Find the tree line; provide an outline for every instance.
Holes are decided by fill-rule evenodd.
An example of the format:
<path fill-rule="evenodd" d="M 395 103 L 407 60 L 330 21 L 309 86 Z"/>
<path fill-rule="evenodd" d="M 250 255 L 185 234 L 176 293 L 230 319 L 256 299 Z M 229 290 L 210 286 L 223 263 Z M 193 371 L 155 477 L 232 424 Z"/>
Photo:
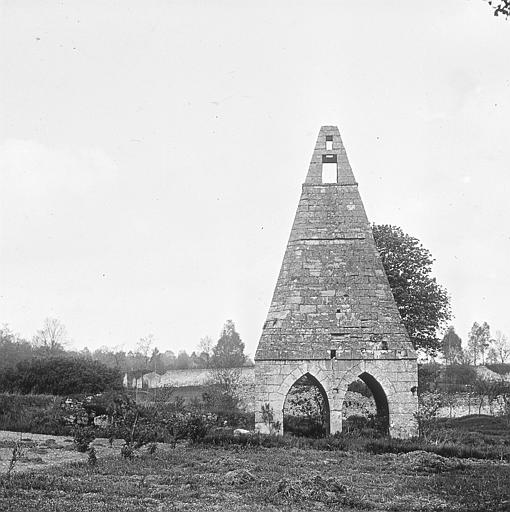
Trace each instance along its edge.
<path fill-rule="evenodd" d="M 48 318 L 41 329 L 29 341 L 14 333 L 5 324 L 0 330 L 0 369 L 13 367 L 20 362 L 34 358 L 42 359 L 59 357 L 78 358 L 100 362 L 109 368 L 118 369 L 123 372 L 128 371 L 155 371 L 159 373 L 175 369 L 208 368 L 221 366 L 225 367 L 249 365 L 253 363 L 244 352 L 245 346 L 232 320 L 227 320 L 216 343 L 208 336 L 201 339 L 196 350 L 189 354 L 183 349 L 176 354 L 170 350 L 162 352 L 156 347 L 154 336 L 150 335 L 140 338 L 134 350 L 126 351 L 120 348 L 101 347 L 92 351 L 87 348 L 78 351 L 66 349 L 68 341 L 66 328 L 59 320 Z"/>
<path fill-rule="evenodd" d="M 480 323 L 474 322 L 469 333 L 468 338 L 467 346 L 463 347 L 461 339 L 455 331 L 453 326 L 449 327 L 441 342 L 441 351 L 444 357 L 446 364 L 470 364 L 475 366 L 480 365 L 504 365 L 510 363 L 510 343 L 507 336 L 497 329 L 494 336 L 491 333 L 490 327 L 487 322 Z"/>
<path fill-rule="evenodd" d="M 68 394 L 81 393 L 96 393 L 121 387 L 123 373 L 130 371 L 139 371 L 143 373 L 154 371 L 161 373 L 174 369 L 206 368 L 212 369 L 234 368 L 252 364 L 250 360 L 244 352 L 245 346 L 232 321 L 228 320 L 224 325 L 216 343 L 209 337 L 204 337 L 200 342 L 198 348 L 189 355 L 183 350 L 176 356 L 172 351 L 160 352 L 154 342 L 154 337 L 150 335 L 140 339 L 134 351 L 127 352 L 105 347 L 92 351 L 86 348 L 80 351 L 66 350 L 67 334 L 64 325 L 56 319 L 47 319 L 42 329 L 38 331 L 30 342 L 16 335 L 6 325 L 0 329 L 0 391 L 28 393 Z"/>

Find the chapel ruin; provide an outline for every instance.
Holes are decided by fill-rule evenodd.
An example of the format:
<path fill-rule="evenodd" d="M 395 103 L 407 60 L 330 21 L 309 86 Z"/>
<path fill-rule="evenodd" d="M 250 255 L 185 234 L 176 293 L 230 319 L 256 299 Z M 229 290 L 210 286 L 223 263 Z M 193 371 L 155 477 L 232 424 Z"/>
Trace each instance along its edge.
<path fill-rule="evenodd" d="M 348 384 L 360 377 L 370 389 L 376 402 L 377 415 L 387 419 L 387 431 L 393 437 L 409 437 L 417 433 L 414 414 L 417 410 L 417 368 L 416 355 L 400 316 L 381 261 L 350 164 L 337 126 L 323 126 L 320 131 L 306 178 L 269 311 L 255 356 L 255 396 L 256 428 L 261 432 L 269 432 L 269 426 L 260 409 L 268 403 L 272 410 L 274 419 L 283 427 L 283 410 L 285 399 L 293 384 L 305 375 L 319 386 L 328 407 L 328 432 L 333 433 L 342 431 L 342 407 Z"/>

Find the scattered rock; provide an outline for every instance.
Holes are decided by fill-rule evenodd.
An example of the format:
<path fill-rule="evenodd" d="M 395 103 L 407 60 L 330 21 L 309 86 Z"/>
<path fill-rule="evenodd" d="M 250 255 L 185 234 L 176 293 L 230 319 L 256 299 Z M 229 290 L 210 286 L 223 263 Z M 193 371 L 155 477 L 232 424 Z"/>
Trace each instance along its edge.
<path fill-rule="evenodd" d="M 252 433 L 248 430 L 246 430 L 244 429 L 238 428 L 233 431 L 234 436 L 242 436 L 249 435 Z"/>

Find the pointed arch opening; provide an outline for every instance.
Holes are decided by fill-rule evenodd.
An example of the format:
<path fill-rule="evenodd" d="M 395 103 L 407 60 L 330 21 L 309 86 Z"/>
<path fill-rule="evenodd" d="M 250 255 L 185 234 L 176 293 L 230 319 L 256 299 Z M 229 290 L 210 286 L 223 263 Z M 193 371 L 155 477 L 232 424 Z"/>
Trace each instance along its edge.
<path fill-rule="evenodd" d="M 368 431 L 373 431 L 380 434 L 388 435 L 389 431 L 389 408 L 386 394 L 380 383 L 371 375 L 365 372 L 359 375 L 357 379 L 348 385 L 342 408 L 342 432 L 351 432 L 363 430 Z"/>
<path fill-rule="evenodd" d="M 284 402 L 283 413 L 283 432 L 299 436 L 314 437 L 322 437 L 328 435 L 330 430 L 330 412 L 329 403 L 326 392 L 318 380 L 311 373 L 306 373 L 295 382 L 291 387 L 288 392 Z"/>

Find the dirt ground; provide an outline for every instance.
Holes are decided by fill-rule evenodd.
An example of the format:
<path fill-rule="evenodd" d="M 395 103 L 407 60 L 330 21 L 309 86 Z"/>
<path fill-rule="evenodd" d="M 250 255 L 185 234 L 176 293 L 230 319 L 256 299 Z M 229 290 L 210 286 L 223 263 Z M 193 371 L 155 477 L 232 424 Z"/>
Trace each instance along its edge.
<path fill-rule="evenodd" d="M 0 474 L 5 473 L 8 469 L 12 456 L 14 444 L 21 439 L 23 446 L 23 452 L 21 458 L 15 463 L 14 472 L 25 472 L 31 470 L 43 470 L 48 467 L 55 466 L 68 462 L 79 462 L 87 459 L 87 454 L 78 452 L 74 448 L 72 437 L 56 436 L 5 431 L 0 431 Z M 106 439 L 96 439 L 90 444 L 95 447 L 97 457 L 104 456 L 119 452 L 119 445 L 122 441 L 115 442 L 112 448 Z"/>

